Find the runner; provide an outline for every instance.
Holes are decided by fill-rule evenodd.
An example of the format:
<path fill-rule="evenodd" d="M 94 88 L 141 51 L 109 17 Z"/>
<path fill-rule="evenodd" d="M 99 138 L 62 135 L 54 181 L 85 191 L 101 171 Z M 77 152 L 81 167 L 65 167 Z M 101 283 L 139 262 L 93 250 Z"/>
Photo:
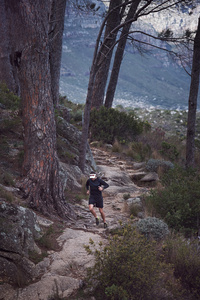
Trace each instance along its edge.
<path fill-rule="evenodd" d="M 103 202 L 102 191 L 110 186 L 106 183 L 106 182 L 99 178 L 97 176 L 95 172 L 91 172 L 90 174 L 90 178 L 87 180 L 86 184 L 87 194 L 89 194 L 90 195 L 89 200 L 89 209 L 90 211 L 96 219 L 96 225 L 99 225 L 99 218 L 98 218 L 94 209 L 94 205 L 95 206 L 98 208 L 104 223 L 104 228 L 107 228 L 107 222 L 106 224 L 105 214 L 103 210 Z"/>

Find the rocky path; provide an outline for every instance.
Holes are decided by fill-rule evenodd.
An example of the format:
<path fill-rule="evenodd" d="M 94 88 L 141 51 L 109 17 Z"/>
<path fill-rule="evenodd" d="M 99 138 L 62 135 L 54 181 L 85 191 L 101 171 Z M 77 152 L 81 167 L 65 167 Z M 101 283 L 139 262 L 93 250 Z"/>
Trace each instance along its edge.
<path fill-rule="evenodd" d="M 119 221 L 124 221 L 126 222 L 130 215 L 128 210 L 127 203 L 124 199 L 124 194 L 129 194 L 129 198 L 135 198 L 139 196 L 146 191 L 146 188 L 141 188 L 137 186 L 132 182 L 131 178 L 134 172 L 138 172 L 138 170 L 134 170 L 134 165 L 130 162 L 119 157 L 111 153 L 111 154 L 102 150 L 97 149 L 93 149 L 93 155 L 95 158 L 98 168 L 99 176 L 109 184 L 109 188 L 105 190 L 103 194 L 104 198 L 104 209 L 106 214 L 106 218 L 109 226 L 109 228 L 114 228 L 119 225 Z"/>
<path fill-rule="evenodd" d="M 98 167 L 98 174 L 109 184 L 109 188 L 103 192 L 104 200 L 104 210 L 106 214 L 106 218 L 108 225 L 108 229 L 103 229 L 103 221 L 96 227 L 94 217 L 88 212 L 88 199 L 82 199 L 81 203 L 76 204 L 74 208 L 78 216 L 78 221 L 70 223 L 58 239 L 58 241 L 62 246 L 62 250 L 58 252 L 50 251 L 48 256 L 36 266 L 36 276 L 41 273 L 41 280 L 34 283 L 24 288 L 15 289 L 7 284 L 0 285 L 0 300 L 42 300 L 55 299 L 57 295 L 64 298 L 69 299 L 70 295 L 82 285 L 82 281 L 86 272 L 86 268 L 90 266 L 93 262 L 93 258 L 86 253 L 84 246 L 89 244 L 90 238 L 97 244 L 101 241 L 105 242 L 108 231 L 119 226 L 119 221 L 125 222 L 129 219 L 129 214 L 127 202 L 123 198 L 123 194 L 129 194 L 132 199 L 137 198 L 147 190 L 139 187 L 132 182 L 131 177 L 135 171 L 133 163 L 128 162 L 115 155 L 102 150 L 92 148 L 93 155 Z M 138 173 L 138 165 L 137 170 Z"/>

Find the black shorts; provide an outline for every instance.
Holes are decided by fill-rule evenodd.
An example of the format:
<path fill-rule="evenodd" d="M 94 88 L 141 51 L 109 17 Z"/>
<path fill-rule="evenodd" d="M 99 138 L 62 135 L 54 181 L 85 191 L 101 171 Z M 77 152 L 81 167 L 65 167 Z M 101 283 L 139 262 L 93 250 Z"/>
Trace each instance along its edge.
<path fill-rule="evenodd" d="M 89 205 L 92 204 L 97 207 L 99 208 L 103 208 L 103 197 L 98 197 L 91 195 L 90 194 L 89 201 Z"/>

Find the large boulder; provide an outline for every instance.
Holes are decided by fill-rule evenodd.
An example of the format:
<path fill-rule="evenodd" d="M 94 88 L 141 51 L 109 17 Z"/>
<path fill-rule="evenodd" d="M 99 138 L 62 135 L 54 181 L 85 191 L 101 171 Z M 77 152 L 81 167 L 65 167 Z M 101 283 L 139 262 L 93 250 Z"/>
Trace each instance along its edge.
<path fill-rule="evenodd" d="M 63 183 L 63 189 L 65 190 L 66 188 L 70 190 L 74 190 L 75 189 L 76 191 L 81 190 L 82 186 L 81 179 L 83 175 L 82 172 L 78 166 L 70 164 L 68 164 L 60 162 L 60 176 Z"/>
<path fill-rule="evenodd" d="M 35 239 L 39 237 L 40 228 L 38 227 L 35 213 L 29 209 L 23 207 L 8 203 L 0 199 L 0 267 L 0 281 L 2 280 L 5 282 L 12 283 L 18 285 L 22 285 L 27 283 L 34 275 L 34 269 L 35 265 L 28 259 L 29 253 L 31 251 L 37 251 L 38 249 L 35 243 Z"/>

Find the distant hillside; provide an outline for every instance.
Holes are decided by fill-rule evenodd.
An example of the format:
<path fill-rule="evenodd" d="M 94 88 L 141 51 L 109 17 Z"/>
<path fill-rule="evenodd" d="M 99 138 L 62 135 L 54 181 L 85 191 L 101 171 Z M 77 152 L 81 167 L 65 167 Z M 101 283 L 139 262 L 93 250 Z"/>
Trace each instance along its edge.
<path fill-rule="evenodd" d="M 115 98 L 114 105 L 121 104 L 125 106 L 140 107 L 158 107 L 166 109 L 186 109 L 188 100 L 190 82 L 190 78 L 181 67 L 177 66 L 168 56 L 165 52 L 153 49 L 141 56 L 131 45 L 127 45 L 121 69 Z M 61 94 L 67 95 L 70 101 L 81 103 L 85 102 L 89 77 L 89 72 L 92 61 L 94 47 L 99 28 L 101 22 L 101 18 L 93 15 L 85 15 L 79 12 L 78 14 L 74 12 L 68 7 L 66 15 L 63 43 L 62 68 L 61 72 L 60 89 Z M 151 24 L 151 19 L 135 23 L 136 28 L 144 29 L 148 28 L 148 32 L 156 34 L 156 30 Z M 165 21 L 169 24 L 169 16 L 160 18 L 155 21 L 155 17 L 152 17 L 152 24 L 157 24 L 157 27 L 161 29 Z M 177 31 L 178 24 L 182 24 L 180 15 L 177 15 L 177 24 L 175 21 L 175 16 L 171 11 L 170 15 Z M 194 23 L 197 18 L 195 13 L 191 23 L 194 27 Z M 161 20 L 160 28 L 158 25 Z"/>

